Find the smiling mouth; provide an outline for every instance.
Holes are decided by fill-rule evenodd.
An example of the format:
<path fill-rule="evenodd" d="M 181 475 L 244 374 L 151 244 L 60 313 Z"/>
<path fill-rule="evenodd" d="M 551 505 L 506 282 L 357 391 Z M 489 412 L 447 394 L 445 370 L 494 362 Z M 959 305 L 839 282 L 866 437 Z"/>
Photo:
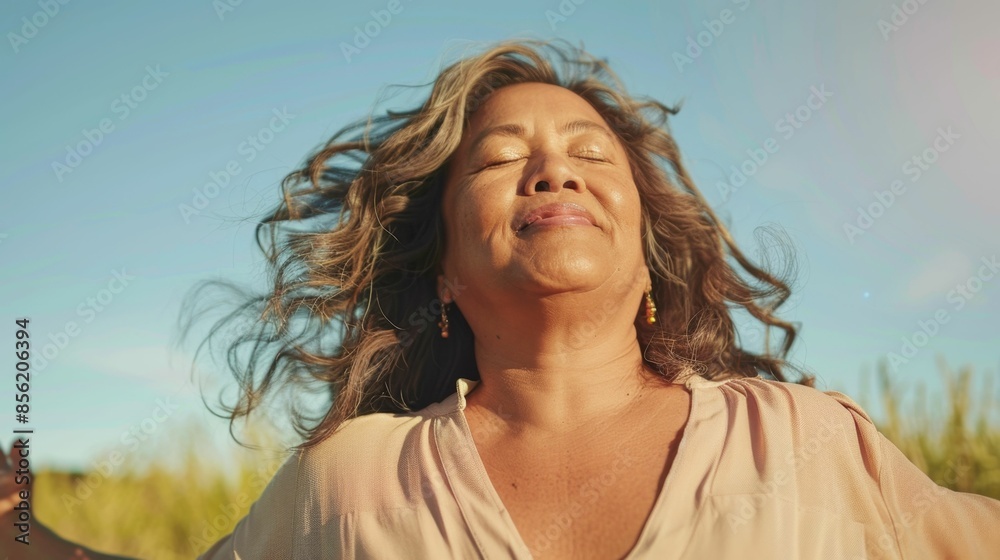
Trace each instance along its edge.
<path fill-rule="evenodd" d="M 530 223 L 526 224 L 518 231 L 522 232 L 530 228 L 536 228 L 548 226 L 583 225 L 584 226 L 593 226 L 589 219 L 583 216 L 571 214 L 564 214 L 537 219 Z"/>
<path fill-rule="evenodd" d="M 521 219 L 521 224 L 516 230 L 519 234 L 529 228 L 534 228 L 554 226 L 571 226 L 576 225 L 597 227 L 595 221 L 589 212 L 580 205 L 572 203 L 551 203 L 539 207 L 529 212 Z"/>

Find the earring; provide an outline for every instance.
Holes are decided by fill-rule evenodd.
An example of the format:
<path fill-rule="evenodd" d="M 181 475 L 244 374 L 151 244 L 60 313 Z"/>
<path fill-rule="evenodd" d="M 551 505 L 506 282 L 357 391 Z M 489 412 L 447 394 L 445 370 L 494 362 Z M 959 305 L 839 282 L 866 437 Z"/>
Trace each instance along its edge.
<path fill-rule="evenodd" d="M 651 325 L 656 323 L 656 307 L 652 297 L 651 290 L 648 290 L 645 295 L 645 304 L 646 322 Z"/>
<path fill-rule="evenodd" d="M 447 303 L 442 302 L 441 309 L 441 319 L 438 324 L 438 325 L 441 330 L 441 338 L 448 338 L 449 334 L 449 323 L 448 318 L 446 312 Z"/>

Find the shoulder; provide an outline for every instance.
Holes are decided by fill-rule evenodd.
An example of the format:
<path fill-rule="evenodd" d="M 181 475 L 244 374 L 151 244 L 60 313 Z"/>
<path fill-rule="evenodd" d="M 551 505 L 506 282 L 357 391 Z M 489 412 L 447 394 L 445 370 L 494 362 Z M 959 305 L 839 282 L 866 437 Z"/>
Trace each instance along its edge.
<path fill-rule="evenodd" d="M 706 394 L 702 401 L 711 406 L 727 420 L 720 445 L 724 448 L 719 467 L 745 470 L 751 463 L 762 476 L 766 473 L 786 475 L 806 476 L 814 480 L 837 481 L 864 484 L 877 479 L 880 461 L 879 434 L 870 417 L 863 408 L 848 396 L 836 391 L 825 391 L 804 385 L 758 378 L 740 378 L 717 382 L 697 383 Z"/>
<path fill-rule="evenodd" d="M 411 414 L 378 413 L 361 416 L 347 421 L 333 434 L 313 446 L 299 449 L 263 470 L 276 469 L 245 518 L 240 521 L 232 534 L 220 540 L 199 558 L 211 559 L 232 558 L 235 551 L 241 551 L 244 557 L 283 559 L 313 557 L 316 551 L 341 537 L 337 530 L 346 514 L 362 511 L 383 511 L 413 506 L 413 487 L 420 489 L 420 469 L 416 466 L 425 464 L 432 444 L 432 426 L 434 418 L 445 410 L 438 404 Z M 334 529 L 317 531 L 317 527 Z"/>
<path fill-rule="evenodd" d="M 726 407 L 731 411 L 754 416 L 756 420 L 765 421 L 772 419 L 798 423 L 812 424 L 818 421 L 833 421 L 854 424 L 859 423 L 872 424 L 872 420 L 866 411 L 850 397 L 840 392 L 819 389 L 795 383 L 777 381 L 758 377 L 729 379 L 721 382 L 702 382 L 703 387 L 717 387 Z"/>
<path fill-rule="evenodd" d="M 787 435 L 790 439 L 775 438 L 775 442 L 790 445 L 806 445 L 821 437 L 824 444 L 829 442 L 825 435 L 831 432 L 837 434 L 836 441 L 852 448 L 868 445 L 866 441 L 878 434 L 873 422 L 866 411 L 850 397 L 837 391 L 827 391 L 795 383 L 771 380 L 757 377 L 732 380 L 724 385 L 723 394 L 730 412 L 749 423 L 764 429 L 767 433 Z"/>
<path fill-rule="evenodd" d="M 442 402 L 419 411 L 405 414 L 375 413 L 353 418 L 345 422 L 337 431 L 314 446 L 301 450 L 298 454 L 297 483 L 299 496 L 322 510 L 324 518 L 364 510 L 379 510 L 413 506 L 421 487 L 421 481 L 429 461 L 434 461 L 434 433 L 435 418 L 443 413 Z"/>

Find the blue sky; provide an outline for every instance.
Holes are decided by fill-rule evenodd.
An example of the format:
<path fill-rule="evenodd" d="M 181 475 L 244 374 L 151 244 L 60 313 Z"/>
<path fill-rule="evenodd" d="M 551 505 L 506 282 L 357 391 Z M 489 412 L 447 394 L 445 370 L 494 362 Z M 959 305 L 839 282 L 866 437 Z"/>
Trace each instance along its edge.
<path fill-rule="evenodd" d="M 671 125 L 694 179 L 752 256 L 756 229 L 773 223 L 784 228 L 796 247 L 801 274 L 784 316 L 803 325 L 793 358 L 819 374 L 819 386 L 856 396 L 878 360 L 903 351 L 904 337 L 921 346 L 894 374 L 901 383 L 940 386 L 935 361 L 939 357 L 996 377 L 999 354 L 1000 277 L 987 265 L 1000 256 L 996 154 L 1000 145 L 998 38 L 994 30 L 1000 6 L 989 2 L 894 2 L 783 3 L 748 0 L 700 2 L 519 1 L 479 5 L 413 0 L 350 3 L 233 1 L 57 3 L 7 2 L 0 10 L 3 31 L 0 178 L 4 204 L 0 205 L 0 337 L 13 347 L 15 318 L 30 316 L 33 340 L 52 357 L 32 375 L 30 425 L 36 430 L 35 465 L 82 466 L 116 448 L 133 449 L 129 429 L 161 434 L 192 416 L 223 446 L 226 423 L 207 416 L 186 369 L 191 355 L 171 349 L 181 297 L 196 281 L 217 276 L 261 287 L 265 268 L 253 244 L 253 220 L 277 202 L 279 180 L 338 128 L 367 114 L 389 84 L 424 84 L 465 50 L 510 37 L 565 38 L 610 61 L 632 92 L 684 106 Z M 12 382 L 3 383 L 0 401 L 9 403 L 2 425 L 13 425 Z M 411 105 L 417 94 L 406 91 L 388 101 L 391 106 Z"/>

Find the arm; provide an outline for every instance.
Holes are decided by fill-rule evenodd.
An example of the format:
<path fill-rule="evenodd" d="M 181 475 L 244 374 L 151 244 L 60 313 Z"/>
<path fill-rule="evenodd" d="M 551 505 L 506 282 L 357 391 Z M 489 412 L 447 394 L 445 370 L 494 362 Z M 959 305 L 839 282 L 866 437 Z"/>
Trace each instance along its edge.
<path fill-rule="evenodd" d="M 19 545 L 23 550 L 13 549 L 18 552 L 24 552 L 23 560 L 137 560 L 132 558 L 101 553 L 64 539 L 36 520 L 32 521 L 31 545 Z"/>
<path fill-rule="evenodd" d="M 883 499 L 892 519 L 893 532 L 891 536 L 904 559 L 929 558 L 990 558 L 1000 556 L 1000 501 L 976 494 L 957 492 L 939 486 L 909 461 L 903 453 L 879 432 L 878 437 L 881 456 L 879 483 Z M 952 463 L 953 475 L 960 469 Z"/>
<path fill-rule="evenodd" d="M 892 442 L 879 432 L 869 416 L 856 402 L 839 392 L 827 391 L 844 407 L 853 414 L 858 444 L 862 453 L 858 460 L 875 481 L 888 518 L 879 533 L 871 536 L 875 540 L 871 550 L 875 559 L 898 558 L 905 560 L 953 558 L 996 558 L 1000 556 L 1000 501 L 976 494 L 953 491 L 938 485 L 908 459 Z M 952 473 L 957 475 L 959 467 L 955 466 Z"/>
<path fill-rule="evenodd" d="M 60 537 L 36 518 L 31 519 L 29 541 L 28 545 L 14 542 L 21 532 L 15 527 L 18 506 L 22 501 L 21 492 L 26 491 L 30 494 L 34 492 L 33 481 L 33 473 L 29 472 L 27 488 L 19 484 L 13 465 L 17 464 L 18 457 L 16 448 L 12 445 L 9 454 L 0 447 L 0 543 L 0 550 L 19 553 L 18 559 L 27 560 L 135 560 L 129 558 L 100 553 L 64 539 Z"/>

